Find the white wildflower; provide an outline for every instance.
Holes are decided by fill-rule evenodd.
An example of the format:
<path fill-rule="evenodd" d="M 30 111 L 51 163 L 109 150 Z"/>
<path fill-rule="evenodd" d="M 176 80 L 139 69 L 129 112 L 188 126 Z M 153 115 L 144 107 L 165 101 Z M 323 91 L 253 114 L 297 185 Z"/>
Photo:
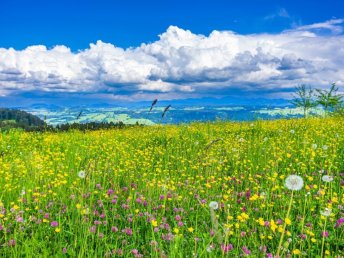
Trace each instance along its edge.
<path fill-rule="evenodd" d="M 326 208 L 325 207 L 324 211 L 319 212 L 322 213 L 320 214 L 327 217 L 331 215 L 332 209 Z"/>
<path fill-rule="evenodd" d="M 301 190 L 303 187 L 304 183 L 302 177 L 295 175 L 291 175 L 287 177 L 285 181 L 285 186 L 290 190 Z"/>
<path fill-rule="evenodd" d="M 23 196 L 26 194 L 25 188 L 24 187 L 21 191 L 20 195 Z"/>
<path fill-rule="evenodd" d="M 85 171 L 79 171 L 78 173 L 78 177 L 83 179 L 84 177 L 85 179 L 86 175 Z"/>
<path fill-rule="evenodd" d="M 322 149 L 326 151 L 327 149 L 328 151 L 328 146 L 327 145 L 323 145 L 322 148 Z"/>
<path fill-rule="evenodd" d="M 324 175 L 322 178 L 322 181 L 326 182 L 330 182 L 333 181 L 334 178 L 333 177 L 328 175 Z"/>
<path fill-rule="evenodd" d="M 292 134 L 296 133 L 295 132 L 295 130 L 291 129 L 290 132 Z"/>
<path fill-rule="evenodd" d="M 312 144 L 312 149 L 315 150 L 317 149 L 317 144 Z"/>
<path fill-rule="evenodd" d="M 214 210 L 217 210 L 219 206 L 218 204 L 219 203 L 215 201 L 211 201 L 209 205 L 210 208 Z"/>

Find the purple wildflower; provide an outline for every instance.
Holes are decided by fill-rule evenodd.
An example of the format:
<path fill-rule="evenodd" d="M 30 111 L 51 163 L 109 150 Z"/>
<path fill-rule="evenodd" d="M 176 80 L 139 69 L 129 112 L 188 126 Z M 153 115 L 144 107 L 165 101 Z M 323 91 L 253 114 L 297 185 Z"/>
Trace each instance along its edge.
<path fill-rule="evenodd" d="M 222 244 L 221 246 L 221 250 L 225 253 L 227 253 L 233 249 L 233 245 L 231 244 L 227 244 L 229 245 Z"/>
<path fill-rule="evenodd" d="M 245 255 L 248 255 L 252 252 L 245 246 L 243 246 L 242 248 L 242 252 L 243 251 Z"/>
<path fill-rule="evenodd" d="M 341 218 L 336 221 L 335 227 L 337 228 L 341 227 L 341 226 L 344 222 L 344 217 Z"/>

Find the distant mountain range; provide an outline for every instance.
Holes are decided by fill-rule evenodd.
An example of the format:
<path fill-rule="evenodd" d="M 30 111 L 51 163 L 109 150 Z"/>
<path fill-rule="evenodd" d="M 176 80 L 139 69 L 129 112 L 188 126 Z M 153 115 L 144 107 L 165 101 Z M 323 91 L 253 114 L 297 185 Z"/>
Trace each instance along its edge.
<path fill-rule="evenodd" d="M 141 107 L 113 107 L 109 106 L 95 107 L 73 107 L 39 106 L 35 106 L 24 109 L 28 112 L 39 117 L 49 124 L 53 125 L 69 123 L 107 122 L 130 124 L 136 123 L 149 125 L 152 124 L 165 124 L 169 123 L 173 124 L 188 123 L 196 121 L 212 121 L 219 120 L 248 121 L 262 119 L 266 120 L 271 119 L 295 117 L 300 117 L 303 113 L 302 109 L 285 106 L 274 106 L 270 105 L 266 106 L 262 105 L 252 106 L 238 105 L 234 106 L 222 105 L 200 105 L 196 106 L 188 105 L 179 105 L 173 104 L 164 117 L 161 117 L 166 105 L 164 102 L 156 105 L 150 113 L 149 111 L 150 103 Z M 322 115 L 323 109 L 315 108 L 310 111 L 315 115 Z"/>
<path fill-rule="evenodd" d="M 228 97 L 224 97 L 219 99 L 208 97 L 207 98 L 172 100 L 158 100 L 151 113 L 149 110 L 153 100 L 130 102 L 119 101 L 111 103 L 103 101 L 93 101 L 89 103 L 81 103 L 68 100 L 63 103 L 59 103 L 52 99 L 52 102 L 40 101 L 23 105 L 13 106 L 12 108 L 26 111 L 53 125 L 68 123 L 107 122 L 122 122 L 126 124 L 132 124 L 136 123 L 145 124 L 161 124 L 170 123 L 174 124 L 187 123 L 196 121 L 232 120 L 237 121 L 261 119 L 271 119 L 302 116 L 303 111 L 292 107 L 288 100 L 284 99 L 250 98 L 251 99 Z M 321 115 L 323 110 L 316 108 L 312 110 L 313 114 Z M 162 116 L 163 109 L 170 104 L 171 107 L 163 118 Z"/>
<path fill-rule="evenodd" d="M 280 98 L 281 99 L 253 98 L 247 99 L 230 97 L 216 98 L 206 97 L 204 98 L 192 98 L 186 99 L 164 100 L 158 100 L 158 104 L 162 106 L 166 106 L 170 104 L 175 107 L 198 106 L 236 106 L 241 105 L 253 107 L 272 106 L 291 106 L 288 100 Z M 20 105 L 11 105 L 12 108 L 23 109 L 46 109 L 73 108 L 103 108 L 116 107 L 137 108 L 148 107 L 152 104 L 152 100 L 145 101 L 139 101 L 135 102 L 131 101 L 118 101 L 110 103 L 108 102 L 99 102 L 93 101 L 89 103 L 80 103 L 72 101 L 65 101 L 62 103 L 47 103 L 46 101 L 42 102 L 24 104 Z"/>

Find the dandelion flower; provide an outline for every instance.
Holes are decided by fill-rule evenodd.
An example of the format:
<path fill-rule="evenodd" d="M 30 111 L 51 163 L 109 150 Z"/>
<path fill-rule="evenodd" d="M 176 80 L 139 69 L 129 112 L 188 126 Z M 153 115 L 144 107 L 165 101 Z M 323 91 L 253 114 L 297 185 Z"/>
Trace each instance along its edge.
<path fill-rule="evenodd" d="M 296 131 L 292 129 L 291 128 L 290 133 L 294 134 L 295 132 Z"/>
<path fill-rule="evenodd" d="M 324 175 L 322 178 L 322 181 L 326 182 L 330 182 L 333 181 L 334 178 L 333 177 L 328 175 Z"/>
<path fill-rule="evenodd" d="M 312 144 L 312 149 L 315 150 L 317 149 L 317 144 Z"/>
<path fill-rule="evenodd" d="M 83 179 L 83 177 L 84 179 L 86 175 L 85 171 L 79 171 L 78 173 L 78 177 Z"/>
<path fill-rule="evenodd" d="M 322 148 L 322 149 L 326 151 L 327 149 L 328 151 L 328 146 L 327 145 L 323 145 Z"/>
<path fill-rule="evenodd" d="M 214 210 L 217 210 L 219 206 L 218 203 L 219 202 L 211 201 L 209 205 L 210 208 Z"/>
<path fill-rule="evenodd" d="M 285 185 L 289 190 L 301 190 L 303 187 L 304 183 L 302 177 L 295 175 L 291 175 L 286 178 Z"/>
<path fill-rule="evenodd" d="M 320 214 L 326 217 L 330 216 L 332 211 L 332 209 L 326 208 L 325 207 L 324 211 L 319 212 L 322 213 Z"/>

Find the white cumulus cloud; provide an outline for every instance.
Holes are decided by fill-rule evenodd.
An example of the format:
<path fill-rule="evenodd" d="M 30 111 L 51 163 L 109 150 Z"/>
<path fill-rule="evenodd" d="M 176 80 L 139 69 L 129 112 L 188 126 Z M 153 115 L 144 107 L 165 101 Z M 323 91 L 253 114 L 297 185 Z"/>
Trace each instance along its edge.
<path fill-rule="evenodd" d="M 124 96 L 129 99 L 154 94 L 164 97 L 213 96 L 229 95 L 231 91 L 241 91 L 268 95 L 272 93 L 276 96 L 283 95 L 299 84 L 304 83 L 318 87 L 325 87 L 335 81 L 339 87 L 344 86 L 344 50 L 343 19 L 336 19 L 319 23 L 302 26 L 276 34 L 257 34 L 243 35 L 228 31 L 214 31 L 208 35 L 199 35 L 171 25 L 157 41 L 134 48 L 123 49 L 112 44 L 98 41 L 87 49 L 74 53 L 67 46 L 56 46 L 50 49 L 40 45 L 28 47 L 22 50 L 0 48 L 0 95 L 7 96 L 20 92 L 44 92 L 81 93 L 117 96 Z M 279 14 L 286 16 L 286 11 Z"/>

